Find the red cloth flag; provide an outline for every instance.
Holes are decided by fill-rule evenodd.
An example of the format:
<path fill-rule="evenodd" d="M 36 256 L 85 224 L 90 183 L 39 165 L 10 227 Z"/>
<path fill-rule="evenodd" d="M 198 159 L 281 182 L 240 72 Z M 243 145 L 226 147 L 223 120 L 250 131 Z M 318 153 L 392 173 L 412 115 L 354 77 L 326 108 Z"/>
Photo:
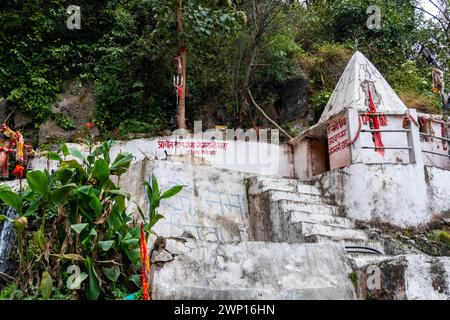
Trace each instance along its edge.
<path fill-rule="evenodd" d="M 385 146 L 382 142 L 381 136 L 381 132 L 373 132 L 373 138 L 376 149 L 374 150 L 379 153 L 383 156 L 385 155 L 385 149 L 379 149 L 377 148 L 382 148 Z M 370 87 L 368 87 L 368 95 L 369 99 L 370 113 L 374 113 L 373 114 L 377 113 L 377 109 L 373 100 L 372 95 L 370 89 Z M 372 116 L 373 122 L 373 128 L 371 129 L 379 130 L 381 126 L 380 121 L 380 117 L 376 115 Z"/>

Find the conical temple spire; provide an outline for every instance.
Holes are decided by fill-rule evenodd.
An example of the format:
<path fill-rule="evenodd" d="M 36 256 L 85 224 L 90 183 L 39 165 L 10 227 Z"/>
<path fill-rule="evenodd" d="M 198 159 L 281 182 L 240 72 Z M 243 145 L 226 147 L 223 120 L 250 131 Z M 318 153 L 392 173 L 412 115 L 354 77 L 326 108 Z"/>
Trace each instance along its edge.
<path fill-rule="evenodd" d="M 407 108 L 384 78 L 376 68 L 361 52 L 357 51 L 352 57 L 342 75 L 320 118 L 319 123 L 324 122 L 345 109 L 352 108 L 362 111 L 369 111 L 369 106 L 367 90 L 370 89 L 378 111 L 389 113 L 404 113 Z"/>

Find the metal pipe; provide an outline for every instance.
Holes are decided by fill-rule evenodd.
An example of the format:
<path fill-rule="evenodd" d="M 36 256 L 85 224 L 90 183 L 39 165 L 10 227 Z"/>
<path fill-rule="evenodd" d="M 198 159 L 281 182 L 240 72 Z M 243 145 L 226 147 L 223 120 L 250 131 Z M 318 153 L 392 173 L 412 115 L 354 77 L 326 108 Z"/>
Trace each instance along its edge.
<path fill-rule="evenodd" d="M 413 148 L 409 147 L 360 147 L 363 149 L 385 149 L 402 150 L 410 150 Z"/>
<path fill-rule="evenodd" d="M 379 132 L 410 132 L 410 129 L 363 129 L 365 130 L 361 130 L 361 132 L 372 132 L 370 133 Z"/>
<path fill-rule="evenodd" d="M 436 136 L 430 135 L 432 134 L 420 133 L 420 135 L 434 138 L 442 140 L 449 142 L 450 142 L 450 139 Z"/>
<path fill-rule="evenodd" d="M 383 253 L 376 249 L 368 247 L 360 246 L 345 246 L 346 251 L 349 253 L 357 253 L 374 254 L 383 255 Z"/>
<path fill-rule="evenodd" d="M 362 111 L 357 112 L 361 115 L 374 116 L 405 116 L 405 113 L 401 114 L 402 113 L 384 113 L 380 112 L 372 113 L 368 111 L 364 112 Z"/>
<path fill-rule="evenodd" d="M 426 150 L 422 150 L 422 152 L 436 155 L 440 156 L 444 156 L 445 157 L 450 158 L 450 155 L 446 154 L 439 153 Z"/>

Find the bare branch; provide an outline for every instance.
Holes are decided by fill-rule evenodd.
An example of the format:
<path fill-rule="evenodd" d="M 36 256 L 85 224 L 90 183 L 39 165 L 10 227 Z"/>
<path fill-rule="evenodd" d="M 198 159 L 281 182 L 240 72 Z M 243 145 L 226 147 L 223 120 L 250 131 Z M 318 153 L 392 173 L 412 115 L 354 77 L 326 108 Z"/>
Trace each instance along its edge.
<path fill-rule="evenodd" d="M 284 130 L 273 120 L 267 115 L 264 111 L 255 101 L 250 90 L 251 89 L 248 89 L 248 93 L 251 100 L 255 107 L 262 113 L 265 118 L 275 126 L 285 135 L 290 139 L 293 139 L 293 137 L 291 136 Z"/>

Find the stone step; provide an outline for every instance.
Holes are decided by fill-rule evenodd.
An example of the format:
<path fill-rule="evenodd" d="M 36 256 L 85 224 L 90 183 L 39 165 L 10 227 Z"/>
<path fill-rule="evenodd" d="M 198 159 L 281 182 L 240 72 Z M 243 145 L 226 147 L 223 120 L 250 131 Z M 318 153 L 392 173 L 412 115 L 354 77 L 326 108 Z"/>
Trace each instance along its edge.
<path fill-rule="evenodd" d="M 254 300 L 267 299 L 296 300 L 329 299 L 334 300 L 355 299 L 356 295 L 351 281 L 348 276 L 348 268 L 346 264 L 346 254 L 344 249 L 340 244 L 318 243 L 295 244 L 258 242 L 222 243 L 203 242 L 186 239 L 171 240 L 167 239 L 165 248 L 154 252 L 152 265 L 156 265 L 154 275 L 152 295 L 154 299 L 163 300 L 177 300 L 181 299 L 198 300 L 210 299 L 217 300 Z"/>
<path fill-rule="evenodd" d="M 322 196 L 322 191 L 317 187 L 313 185 L 307 184 L 304 182 L 297 184 L 297 192 L 302 193 L 309 194 L 318 195 Z"/>
<path fill-rule="evenodd" d="M 355 222 L 352 220 L 347 218 L 334 216 L 323 214 L 313 214 L 300 211 L 291 210 L 287 212 L 289 219 L 290 223 L 297 223 L 304 222 L 315 223 L 330 226 L 334 226 L 344 228 L 355 228 Z"/>
<path fill-rule="evenodd" d="M 341 211 L 339 207 L 337 206 L 325 204 L 314 204 L 308 203 L 301 201 L 283 200 L 276 201 L 278 208 L 280 212 L 293 211 L 299 211 L 312 214 L 317 214 L 335 216 L 340 216 Z"/>
<path fill-rule="evenodd" d="M 249 186 L 249 191 L 248 189 L 249 194 L 260 194 L 266 191 L 270 190 L 274 190 L 294 192 L 296 191 L 296 188 L 299 181 L 294 179 L 272 178 L 265 177 L 259 176 L 253 176 L 247 179 L 247 183 Z"/>
<path fill-rule="evenodd" d="M 322 195 L 321 190 L 314 185 L 313 186 L 313 182 L 296 180 L 297 179 L 277 178 L 273 178 L 261 176 L 253 176 L 246 179 L 249 186 L 249 194 L 259 194 L 269 190 L 285 191 L 290 192 L 295 192 L 309 194 Z"/>
<path fill-rule="evenodd" d="M 286 200 L 295 201 L 320 205 L 333 205 L 333 201 L 330 197 L 326 197 L 319 195 L 310 194 L 304 193 L 292 192 L 273 190 L 269 190 L 271 201 Z"/>
<path fill-rule="evenodd" d="M 300 222 L 301 226 L 302 234 L 306 242 L 318 242 L 317 239 L 321 237 L 326 237 L 331 239 L 340 240 L 350 240 L 365 241 L 369 240 L 367 235 L 364 231 L 355 229 L 337 227 L 335 226 L 330 226 L 313 223 L 305 222 Z"/>

